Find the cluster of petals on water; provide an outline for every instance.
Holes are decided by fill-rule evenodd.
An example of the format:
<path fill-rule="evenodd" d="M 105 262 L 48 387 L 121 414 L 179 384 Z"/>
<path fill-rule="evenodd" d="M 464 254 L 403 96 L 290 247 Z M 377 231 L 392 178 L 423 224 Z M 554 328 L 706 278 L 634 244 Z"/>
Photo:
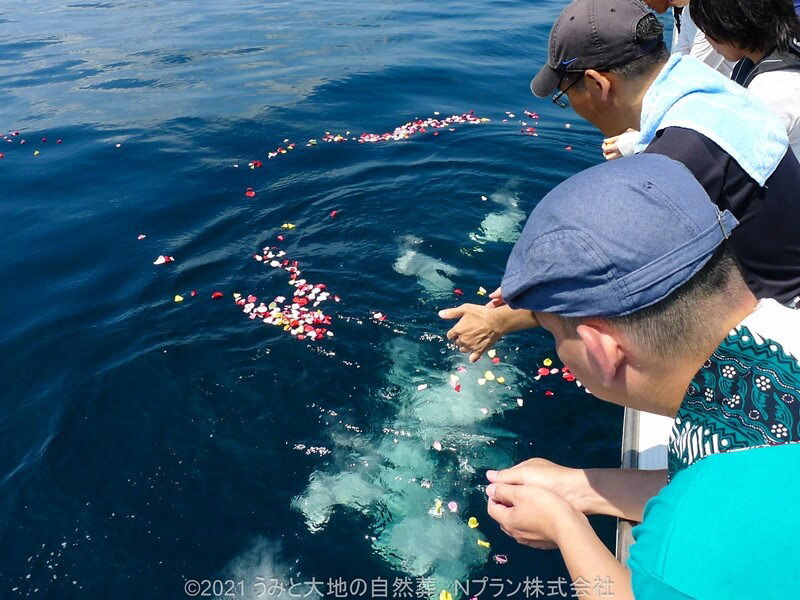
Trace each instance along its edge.
<path fill-rule="evenodd" d="M 473 125 L 487 123 L 490 119 L 483 117 L 476 117 L 473 110 L 459 115 L 454 115 L 441 119 L 436 116 L 425 119 L 415 119 L 397 127 L 392 132 L 380 133 L 363 133 L 356 138 L 350 138 L 350 131 L 343 135 L 327 132 L 320 140 L 328 143 L 335 142 L 356 141 L 360 143 L 369 143 L 405 140 L 415 135 L 422 134 L 435 130 L 446 129 L 454 130 L 452 125 L 467 124 Z"/>
<path fill-rule="evenodd" d="M 332 298 L 339 303 L 339 297 L 331 294 L 324 283 L 311 284 L 301 277 L 298 261 L 286 258 L 286 252 L 276 247 L 264 247 L 262 254 L 256 254 L 253 258 L 271 268 L 282 269 L 289 273 L 289 285 L 295 288 L 290 301 L 284 296 L 277 296 L 268 305 L 263 302 L 258 303 L 258 298 L 253 295 L 243 296 L 239 294 L 234 295 L 235 301 L 252 320 L 260 319 L 265 324 L 282 327 L 287 332 L 298 340 L 318 341 L 334 335 L 328 328 L 331 324 L 331 317 L 317 307 Z"/>

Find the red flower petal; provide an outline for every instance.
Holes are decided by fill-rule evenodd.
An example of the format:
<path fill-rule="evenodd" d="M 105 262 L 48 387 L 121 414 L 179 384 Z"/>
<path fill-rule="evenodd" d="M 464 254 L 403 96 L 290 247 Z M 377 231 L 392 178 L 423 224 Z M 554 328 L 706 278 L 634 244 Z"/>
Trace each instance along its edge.
<path fill-rule="evenodd" d="M 214 299 L 222 298 L 224 294 L 223 293 L 219 291 L 214 291 L 216 292 L 213 292 L 211 297 Z"/>

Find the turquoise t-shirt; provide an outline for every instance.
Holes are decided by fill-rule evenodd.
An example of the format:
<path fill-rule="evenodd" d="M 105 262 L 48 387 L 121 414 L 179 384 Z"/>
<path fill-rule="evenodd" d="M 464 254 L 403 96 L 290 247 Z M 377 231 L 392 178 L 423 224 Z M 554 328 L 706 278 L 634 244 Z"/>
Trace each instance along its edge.
<path fill-rule="evenodd" d="M 662 600 L 685 599 L 708 600 L 783 600 L 800 597 L 800 517 L 797 507 L 800 496 L 800 442 L 776 446 L 739 450 L 709 456 L 676 474 L 672 481 L 646 505 L 642 524 L 633 529 L 634 543 L 631 547 L 628 565 L 632 573 L 632 585 L 636 600 Z"/>

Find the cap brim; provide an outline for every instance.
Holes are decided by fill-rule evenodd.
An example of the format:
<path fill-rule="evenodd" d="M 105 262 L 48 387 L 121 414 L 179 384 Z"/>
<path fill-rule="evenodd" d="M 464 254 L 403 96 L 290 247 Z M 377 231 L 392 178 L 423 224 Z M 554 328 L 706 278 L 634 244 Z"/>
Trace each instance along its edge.
<path fill-rule="evenodd" d="M 530 88 L 534 95 L 541 98 L 545 98 L 553 94 L 557 89 L 561 76 L 546 63 L 531 81 Z"/>

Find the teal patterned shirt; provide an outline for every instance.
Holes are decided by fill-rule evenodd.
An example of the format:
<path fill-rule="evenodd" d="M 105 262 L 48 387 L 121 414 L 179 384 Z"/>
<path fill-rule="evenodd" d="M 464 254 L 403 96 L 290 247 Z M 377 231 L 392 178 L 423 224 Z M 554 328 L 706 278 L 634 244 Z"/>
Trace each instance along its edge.
<path fill-rule="evenodd" d="M 698 372 L 690 384 L 673 424 L 668 450 L 668 476 L 670 480 L 679 471 L 707 456 L 736 449 L 777 445 L 800 440 L 800 312 L 786 308 L 772 300 L 762 300 L 755 311 L 729 334 Z"/>

